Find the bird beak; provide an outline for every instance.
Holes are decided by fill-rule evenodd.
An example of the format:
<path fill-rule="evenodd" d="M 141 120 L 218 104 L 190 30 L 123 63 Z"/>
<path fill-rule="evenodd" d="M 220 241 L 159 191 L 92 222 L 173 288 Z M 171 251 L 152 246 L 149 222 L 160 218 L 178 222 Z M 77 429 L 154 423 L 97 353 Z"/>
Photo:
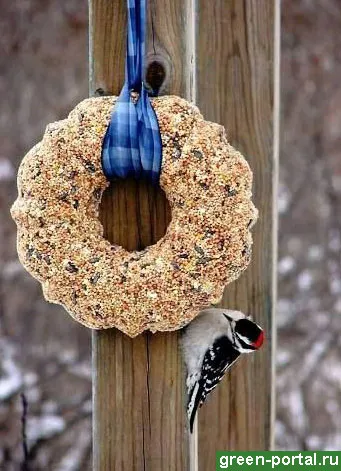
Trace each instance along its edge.
<path fill-rule="evenodd" d="M 233 320 L 231 317 L 224 313 L 223 312 L 224 317 L 231 323 Z"/>

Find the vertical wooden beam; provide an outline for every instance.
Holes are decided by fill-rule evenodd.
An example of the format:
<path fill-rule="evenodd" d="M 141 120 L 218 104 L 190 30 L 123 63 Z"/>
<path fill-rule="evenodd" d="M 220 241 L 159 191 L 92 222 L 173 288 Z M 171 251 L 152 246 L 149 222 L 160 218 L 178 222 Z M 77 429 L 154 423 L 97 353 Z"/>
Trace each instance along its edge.
<path fill-rule="evenodd" d="M 179 333 L 145 334 L 131 340 L 115 329 L 93 333 L 93 385 L 94 471 L 116 471 L 189 471 L 188 447 L 185 414 L 184 374 L 182 360 L 178 345 Z M 160 92 L 181 95 L 190 98 L 194 96 L 192 37 L 188 32 L 192 30 L 188 22 L 194 18 L 192 11 L 192 0 L 149 0 L 149 21 L 148 62 L 161 64 L 166 77 Z M 170 218 L 169 208 L 161 191 L 150 188 L 142 182 L 131 181 L 113 185 L 103 197 L 101 215 L 107 239 L 132 250 L 152 244 L 164 234 Z M 126 0 L 89 0 L 90 20 L 90 93 L 94 94 L 99 88 L 105 93 L 118 94 L 123 84 L 124 70 L 126 15 Z M 155 71 L 147 70 L 147 75 L 152 83 Z"/>
<path fill-rule="evenodd" d="M 266 329 L 267 341 L 261 352 L 242 359 L 214 392 L 200 413 L 199 428 L 199 470 L 206 471 L 214 466 L 216 450 L 267 450 L 271 445 L 271 434 L 273 415 L 273 399 L 274 310 L 275 306 L 276 218 L 275 204 L 277 175 L 279 40 L 279 0 L 198 0 L 198 105 L 206 118 L 220 123 L 226 127 L 230 140 L 247 158 L 254 173 L 254 200 L 260 212 L 260 218 L 253 230 L 254 238 L 253 258 L 250 267 L 237 282 L 227 287 L 222 306 L 236 308 L 253 315 L 256 321 Z"/>

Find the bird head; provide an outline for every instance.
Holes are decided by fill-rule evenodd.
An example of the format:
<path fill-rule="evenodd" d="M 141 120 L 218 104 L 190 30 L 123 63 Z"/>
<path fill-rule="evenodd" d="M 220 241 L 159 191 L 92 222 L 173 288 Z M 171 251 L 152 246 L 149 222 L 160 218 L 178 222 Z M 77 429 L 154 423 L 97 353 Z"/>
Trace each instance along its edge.
<path fill-rule="evenodd" d="M 232 341 L 236 349 L 241 353 L 247 353 L 252 352 L 259 349 L 262 345 L 264 340 L 264 331 L 254 322 L 250 318 L 245 316 L 241 317 L 240 315 L 236 316 L 231 316 L 225 313 L 224 315 L 230 324 L 232 339 Z"/>

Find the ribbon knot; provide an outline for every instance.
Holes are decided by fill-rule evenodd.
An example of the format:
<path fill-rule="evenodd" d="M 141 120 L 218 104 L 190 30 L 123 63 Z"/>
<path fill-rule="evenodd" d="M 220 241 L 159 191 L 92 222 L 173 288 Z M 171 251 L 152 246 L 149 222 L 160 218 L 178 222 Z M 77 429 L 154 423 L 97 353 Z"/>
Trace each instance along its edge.
<path fill-rule="evenodd" d="M 104 139 L 102 149 L 102 165 L 105 176 L 110 180 L 117 178 L 126 178 L 130 176 L 137 178 L 145 177 L 154 183 L 158 182 L 161 170 L 162 152 L 162 143 L 157 118 L 149 98 L 148 93 L 143 82 L 143 74 L 145 47 L 146 10 L 146 0 L 127 0 L 128 8 L 127 50 L 126 57 L 125 82 L 114 108 Z"/>

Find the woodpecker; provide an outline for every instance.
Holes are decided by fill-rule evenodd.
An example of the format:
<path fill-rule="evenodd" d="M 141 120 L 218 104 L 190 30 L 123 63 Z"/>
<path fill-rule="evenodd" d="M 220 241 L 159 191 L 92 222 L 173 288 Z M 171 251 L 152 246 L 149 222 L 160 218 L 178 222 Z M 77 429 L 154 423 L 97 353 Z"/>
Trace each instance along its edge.
<path fill-rule="evenodd" d="M 241 312 L 223 309 L 211 308 L 202 311 L 185 329 L 182 339 L 182 348 L 187 369 L 187 378 L 186 383 L 188 395 L 187 413 L 191 434 L 198 407 L 202 406 L 207 396 L 218 384 L 226 372 L 236 361 L 242 353 L 250 353 L 260 348 L 263 343 L 264 333 L 262 329 L 248 317 Z"/>

